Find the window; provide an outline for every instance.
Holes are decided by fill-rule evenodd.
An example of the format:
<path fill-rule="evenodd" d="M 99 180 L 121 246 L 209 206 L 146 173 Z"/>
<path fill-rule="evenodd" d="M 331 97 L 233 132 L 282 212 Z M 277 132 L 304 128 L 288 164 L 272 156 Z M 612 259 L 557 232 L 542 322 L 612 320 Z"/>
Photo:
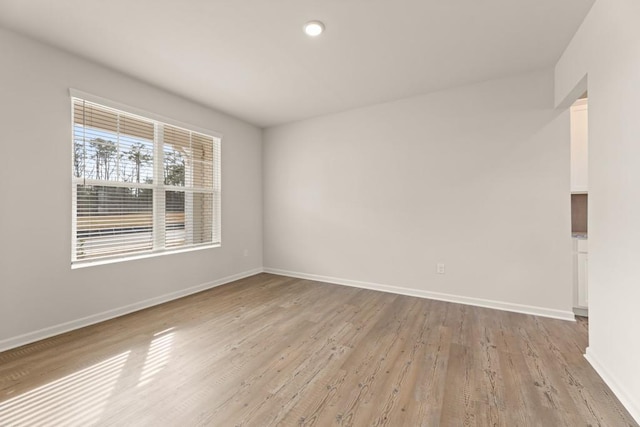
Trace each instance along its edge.
<path fill-rule="evenodd" d="M 220 138 L 190 129 L 117 109 L 90 101 L 83 97 L 72 96 L 73 111 L 72 220 L 72 263 L 110 259 L 118 259 L 145 254 L 164 253 L 188 248 L 209 247 L 220 244 Z"/>

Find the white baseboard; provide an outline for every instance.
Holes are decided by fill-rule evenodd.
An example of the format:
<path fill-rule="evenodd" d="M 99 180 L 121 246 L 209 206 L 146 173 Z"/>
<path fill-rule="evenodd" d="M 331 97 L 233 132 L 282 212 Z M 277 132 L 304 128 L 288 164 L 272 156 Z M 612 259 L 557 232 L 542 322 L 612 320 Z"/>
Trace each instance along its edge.
<path fill-rule="evenodd" d="M 290 271 L 272 268 L 265 268 L 264 272 L 280 275 L 329 283 L 361 288 L 397 294 L 450 302 L 481 307 L 558 319 L 570 321 L 575 321 L 574 313 L 570 311 L 565 311 L 498 301 L 433 292 L 409 288 L 331 277 Z"/>
<path fill-rule="evenodd" d="M 598 358 L 590 347 L 587 347 L 585 357 L 594 369 L 615 395 L 622 404 L 627 410 L 636 422 L 640 424 L 640 402 L 638 402 L 638 396 L 633 396 L 624 389 L 608 372 L 600 362 Z"/>
<path fill-rule="evenodd" d="M 573 308 L 573 312 L 576 316 L 587 317 L 588 317 L 588 308 L 576 307 Z"/>
<path fill-rule="evenodd" d="M 42 329 L 18 336 L 5 339 L 0 341 L 0 352 L 4 351 L 74 330 L 157 305 L 186 296 L 257 274 L 263 272 L 263 268 L 257 268 L 198 285 L 185 289 L 159 296 L 118 308 Z"/>

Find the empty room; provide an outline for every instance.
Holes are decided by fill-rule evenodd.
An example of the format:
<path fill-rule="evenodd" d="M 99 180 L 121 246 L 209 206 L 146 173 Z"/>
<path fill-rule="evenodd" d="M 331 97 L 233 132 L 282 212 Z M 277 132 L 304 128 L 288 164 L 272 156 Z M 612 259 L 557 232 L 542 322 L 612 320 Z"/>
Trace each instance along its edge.
<path fill-rule="evenodd" d="M 2 158 L 0 204 L 0 427 L 51 426 L 640 426 L 640 244 L 640 10 L 638 0 L 434 1 L 348 0 L 186 0 L 182 1 L 0 0 L 0 105 Z"/>

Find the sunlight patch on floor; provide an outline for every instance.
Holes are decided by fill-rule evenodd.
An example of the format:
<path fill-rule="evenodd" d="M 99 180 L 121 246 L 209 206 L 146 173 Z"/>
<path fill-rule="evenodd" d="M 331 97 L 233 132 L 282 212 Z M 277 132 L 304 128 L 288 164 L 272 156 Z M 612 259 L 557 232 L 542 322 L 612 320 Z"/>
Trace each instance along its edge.
<path fill-rule="evenodd" d="M 168 364 L 174 338 L 174 332 L 170 332 L 173 328 L 168 329 L 157 333 L 151 343 L 144 364 L 137 387 L 138 386 L 142 386 L 150 382 L 156 374 L 162 370 Z"/>
<path fill-rule="evenodd" d="M 44 385 L 0 403 L 0 426 L 41 426 L 64 425 L 87 425 L 98 421 L 116 384 L 129 355 L 130 350 Z"/>

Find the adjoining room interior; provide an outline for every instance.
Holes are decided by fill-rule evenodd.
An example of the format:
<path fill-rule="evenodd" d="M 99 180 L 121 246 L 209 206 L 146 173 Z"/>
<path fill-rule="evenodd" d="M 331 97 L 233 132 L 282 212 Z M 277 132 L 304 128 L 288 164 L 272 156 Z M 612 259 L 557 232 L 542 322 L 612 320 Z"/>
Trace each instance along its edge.
<path fill-rule="evenodd" d="M 4 118 L 0 267 L 0 425 L 388 425 L 392 426 L 507 425 L 640 425 L 640 371 L 635 309 L 640 298 L 637 223 L 639 215 L 640 108 L 640 4 L 634 0 L 585 0 L 521 2 L 411 2 L 401 7 L 391 2 L 204 2 L 0 0 L 0 116 Z"/>
<path fill-rule="evenodd" d="M 571 114 L 571 223 L 573 258 L 573 275 L 574 289 L 573 310 L 576 315 L 588 317 L 588 97 L 586 93 L 572 105 L 570 110 Z"/>

